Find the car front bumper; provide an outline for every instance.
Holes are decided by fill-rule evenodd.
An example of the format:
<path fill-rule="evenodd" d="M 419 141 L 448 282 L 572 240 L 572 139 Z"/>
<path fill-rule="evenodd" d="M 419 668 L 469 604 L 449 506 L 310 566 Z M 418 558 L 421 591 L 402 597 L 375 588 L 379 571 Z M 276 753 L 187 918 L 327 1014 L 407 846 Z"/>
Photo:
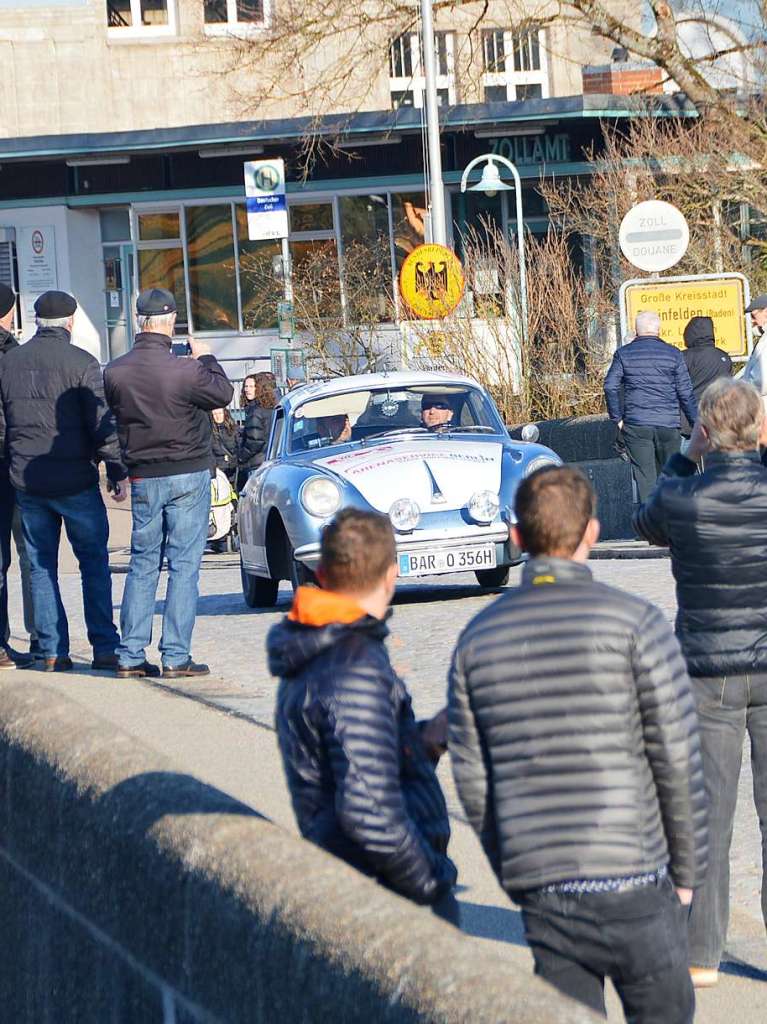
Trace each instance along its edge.
<path fill-rule="evenodd" d="M 482 546 L 492 543 L 496 545 L 496 560 L 498 566 L 516 564 L 522 557 L 518 548 L 510 542 L 508 526 L 504 523 L 494 523 L 486 527 L 470 525 L 454 527 L 447 529 L 417 530 L 409 534 L 395 533 L 398 555 L 414 551 L 436 551 L 451 547 L 469 548 Z M 319 563 L 320 547 L 319 541 L 297 547 L 293 556 L 313 571 Z"/>

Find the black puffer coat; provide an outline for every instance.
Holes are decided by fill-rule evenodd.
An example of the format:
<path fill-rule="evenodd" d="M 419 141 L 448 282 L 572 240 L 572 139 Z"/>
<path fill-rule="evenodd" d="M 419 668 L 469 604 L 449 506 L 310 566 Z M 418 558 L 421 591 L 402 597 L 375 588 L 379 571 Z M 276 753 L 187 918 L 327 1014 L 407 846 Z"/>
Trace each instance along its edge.
<path fill-rule="evenodd" d="M 0 451 L 5 450 L 9 462 L 11 483 L 19 490 L 42 496 L 61 497 L 79 493 L 98 483 L 97 462 L 105 461 L 107 474 L 112 481 L 123 480 L 127 474 L 121 460 L 114 418 L 105 401 L 101 369 L 96 359 L 86 351 L 72 344 L 69 332 L 61 327 L 43 327 L 25 344 L 7 352 L 0 363 Z"/>
<path fill-rule="evenodd" d="M 455 884 L 456 870 L 446 853 L 450 832 L 446 804 L 433 766 L 426 755 L 405 685 L 392 670 L 383 641 L 388 632 L 384 623 L 368 615 L 350 624 L 304 625 L 287 619 L 271 629 L 268 639 L 270 671 L 281 678 L 277 699 L 276 726 L 294 809 L 303 836 L 417 903 L 432 903 Z"/>
<path fill-rule="evenodd" d="M 639 336 L 633 341 L 617 349 L 605 379 L 604 388 L 609 417 L 616 422 L 623 420 L 626 425 L 680 428 L 680 409 L 691 423 L 697 418 L 697 405 L 688 371 L 680 351 L 659 338 L 651 336 Z"/>
<path fill-rule="evenodd" d="M 718 378 L 731 376 L 732 364 L 729 354 L 715 347 L 714 327 L 712 318 L 699 316 L 691 318 L 684 331 L 684 337 L 686 348 L 683 355 L 691 380 L 696 401 L 698 402 L 708 385 Z M 691 433 L 692 426 L 684 415 L 681 427 L 686 436 Z"/>
<path fill-rule="evenodd" d="M 237 473 L 239 456 L 237 426 L 228 427 L 226 422 L 219 424 L 212 421 L 212 450 L 215 467 L 225 473 L 229 479 L 233 480 Z"/>
<path fill-rule="evenodd" d="M 243 469 L 251 471 L 259 467 L 265 459 L 266 449 L 275 408 L 267 408 L 252 400 L 247 406 L 244 427 L 240 447 L 240 463 Z"/>
<path fill-rule="evenodd" d="M 670 547 L 678 604 L 676 630 L 691 676 L 713 676 L 767 671 L 767 470 L 761 466 L 757 452 L 728 453 L 716 451 L 706 456 L 704 473 L 698 475 L 695 463 L 678 454 L 670 458 L 652 495 L 635 515 L 635 529 L 649 542 Z"/>
<path fill-rule="evenodd" d="M 679 646 L 659 610 L 642 600 L 594 581 L 587 566 L 564 560 L 539 558 L 525 565 L 522 585 L 504 595 L 471 622 L 459 640 L 450 673 L 449 706 L 451 761 L 461 801 L 506 891 L 533 889 L 557 881 L 621 876 L 653 871 L 666 862 L 677 886 L 694 886 L 702 881 L 707 855 L 707 811 L 694 703 Z"/>

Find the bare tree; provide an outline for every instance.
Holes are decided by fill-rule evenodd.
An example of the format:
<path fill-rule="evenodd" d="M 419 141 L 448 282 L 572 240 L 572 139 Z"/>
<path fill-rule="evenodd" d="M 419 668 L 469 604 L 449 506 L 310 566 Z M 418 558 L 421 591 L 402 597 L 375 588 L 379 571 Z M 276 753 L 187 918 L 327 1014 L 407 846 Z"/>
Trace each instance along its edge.
<path fill-rule="evenodd" d="M 382 326 L 397 319 L 391 285 L 390 257 L 388 243 L 349 241 L 340 260 L 334 242 L 328 241 L 310 248 L 294 261 L 293 296 L 296 326 L 310 375 L 318 377 L 340 376 L 375 371 L 393 363 L 395 356 L 386 340 L 392 334 Z M 282 296 L 282 286 L 274 279 L 270 259 L 246 254 L 241 257 L 241 265 L 253 308 L 262 319 L 264 308 L 273 310 L 276 318 L 277 303 Z"/>
<path fill-rule="evenodd" d="M 523 30 L 532 26 L 558 28 L 547 37 L 556 57 L 568 60 L 568 42 L 579 35 L 593 51 L 596 42 L 625 48 L 630 55 L 657 65 L 670 83 L 675 83 L 700 112 L 716 112 L 719 117 L 742 124 L 743 106 L 733 97 L 733 90 L 763 81 L 765 62 L 765 0 L 738 5 L 736 21 L 729 0 L 646 0 L 646 7 L 633 0 L 434 0 L 437 27 L 454 30 L 458 39 L 457 68 L 460 77 L 470 82 L 481 71 L 482 31 L 490 26 Z M 253 37 L 228 39 L 222 48 L 220 66 L 251 111 L 256 104 L 266 117 L 276 104 L 288 103 L 314 117 L 388 105 L 388 95 L 382 88 L 390 58 L 388 50 L 393 39 L 418 30 L 418 5 L 412 0 L 363 0 L 356 4 L 343 0 L 282 0 L 274 5 L 270 26 Z M 343 131 L 343 116 L 337 127 Z"/>
<path fill-rule="evenodd" d="M 542 237 L 527 236 L 526 244 L 529 262 L 527 281 L 527 330 L 522 330 L 519 265 L 516 247 L 491 223 L 483 223 L 480 230 L 470 230 L 461 240 L 467 283 L 467 299 L 455 313 L 440 323 L 410 324 L 410 365 L 441 368 L 474 377 L 489 390 L 507 423 L 598 413 L 604 410 L 602 381 L 609 356 L 609 325 L 615 312 L 611 294 L 589 285 L 573 264 L 567 232 L 553 229 Z"/>

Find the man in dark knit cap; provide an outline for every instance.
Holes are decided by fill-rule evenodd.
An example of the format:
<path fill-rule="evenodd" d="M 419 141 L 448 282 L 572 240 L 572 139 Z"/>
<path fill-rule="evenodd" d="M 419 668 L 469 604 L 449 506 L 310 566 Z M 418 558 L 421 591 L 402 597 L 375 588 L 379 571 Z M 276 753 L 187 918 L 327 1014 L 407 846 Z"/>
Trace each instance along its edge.
<path fill-rule="evenodd" d="M 103 461 L 116 501 L 123 501 L 127 493 L 121 483 L 127 475 L 121 461 L 114 420 L 105 402 L 100 364 L 93 356 L 70 342 L 77 301 L 67 293 L 48 290 L 34 304 L 38 330 L 27 343 L 7 353 L 0 363 L 0 450 L 6 449 L 11 483 L 15 487 L 30 564 L 35 622 L 44 670 L 63 671 L 71 669 L 68 624 L 58 584 L 58 553 L 62 521 L 79 564 L 82 580 L 84 610 L 94 669 L 115 667 L 118 636 L 113 620 L 112 593 L 107 551 L 108 519 L 99 487 L 98 463 Z"/>
<path fill-rule="evenodd" d="M 25 628 L 30 635 L 31 653 L 35 654 L 37 643 L 32 608 L 29 560 L 26 553 L 14 490 L 10 483 L 7 463 L 4 453 L 0 451 L 0 669 L 12 669 L 19 665 L 24 668 L 29 662 L 27 658 L 9 653 L 10 628 L 8 613 L 7 575 L 11 559 L 11 534 L 16 544 L 22 583 L 22 593 Z M 14 324 L 16 305 L 16 293 L 6 285 L 0 283 L 0 360 L 11 350 L 18 347 L 18 343 L 11 330 Z"/>
<path fill-rule="evenodd" d="M 105 372 L 105 393 L 117 419 L 121 445 L 130 475 L 132 494 L 131 562 L 122 601 L 118 678 L 159 676 L 159 668 L 146 660 L 146 649 L 151 639 L 156 593 L 163 557 L 167 559 L 168 579 L 160 644 L 163 677 L 172 678 L 207 675 L 208 667 L 191 659 L 191 641 L 196 615 L 200 565 L 208 533 L 212 452 L 210 411 L 229 405 L 234 389 L 207 345 L 190 338 L 191 359 L 175 357 L 171 350 L 177 307 L 173 293 L 159 287 L 140 292 L 136 305 L 139 330 L 131 351 L 110 363 Z"/>

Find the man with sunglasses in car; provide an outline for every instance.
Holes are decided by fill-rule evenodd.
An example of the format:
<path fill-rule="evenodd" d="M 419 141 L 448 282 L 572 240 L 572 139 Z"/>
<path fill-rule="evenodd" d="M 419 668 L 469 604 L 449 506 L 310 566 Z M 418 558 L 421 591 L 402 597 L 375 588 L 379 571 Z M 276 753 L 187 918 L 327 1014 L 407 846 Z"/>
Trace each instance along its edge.
<path fill-rule="evenodd" d="M 430 432 L 441 432 L 447 430 L 452 422 L 454 411 L 447 395 L 431 395 L 425 394 L 421 401 L 421 424 Z"/>

